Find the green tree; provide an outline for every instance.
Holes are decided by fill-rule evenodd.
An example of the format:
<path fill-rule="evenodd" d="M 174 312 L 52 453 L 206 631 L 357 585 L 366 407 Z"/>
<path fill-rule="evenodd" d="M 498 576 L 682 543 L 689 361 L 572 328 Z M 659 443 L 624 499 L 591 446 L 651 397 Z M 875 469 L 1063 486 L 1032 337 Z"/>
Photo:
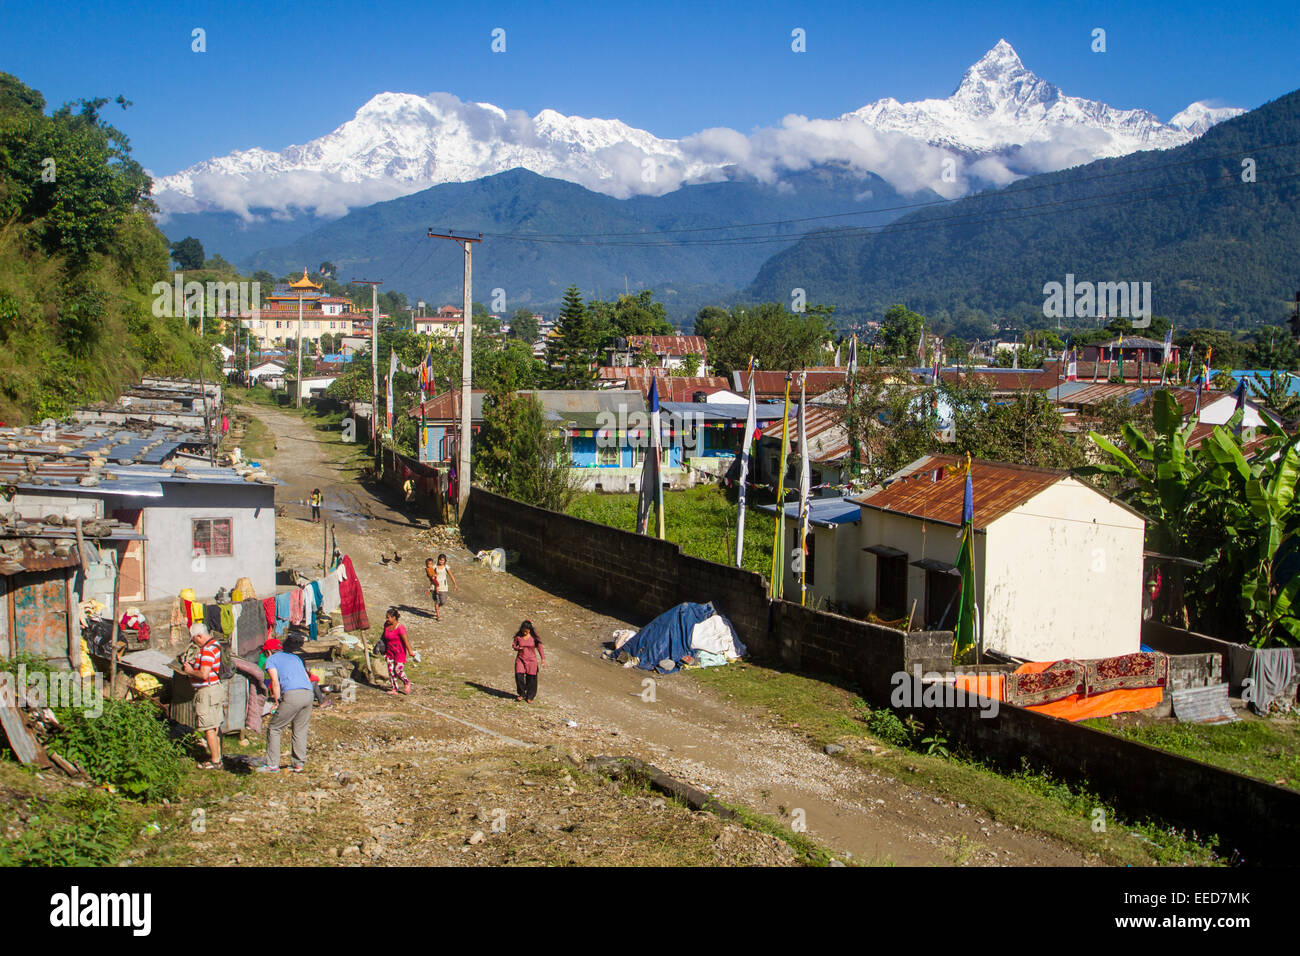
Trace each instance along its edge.
<path fill-rule="evenodd" d="M 565 511 L 575 496 L 579 481 L 570 466 L 570 454 L 566 438 L 546 420 L 542 406 L 535 396 L 516 394 L 503 387 L 497 387 L 484 399 L 482 428 L 473 447 L 474 472 L 487 488 L 524 502 L 559 512 Z"/>
<path fill-rule="evenodd" d="M 761 368 L 774 371 L 788 371 L 817 366 L 822 360 L 823 346 L 832 336 L 823 312 L 789 313 L 781 303 L 764 303 L 757 305 L 742 305 L 734 307 L 729 314 L 726 328 L 709 341 L 710 362 L 719 374 L 746 369 L 751 355 Z"/>
<path fill-rule="evenodd" d="M 1028 389 L 1018 392 L 1008 401 L 993 402 L 990 390 L 982 385 L 945 385 L 941 387 L 953 410 L 955 434 L 954 451 L 960 454 L 970 453 L 972 457 L 1044 467 L 1068 468 L 1083 464 L 1082 454 L 1062 431 L 1063 416 L 1044 392 Z"/>
<path fill-rule="evenodd" d="M 565 292 L 563 305 L 555 327 L 555 337 L 550 341 L 548 358 L 553 369 L 556 385 L 561 388 L 585 388 L 593 379 L 593 366 L 597 363 L 598 332 L 577 288 L 571 285 Z"/>
<path fill-rule="evenodd" d="M 693 333 L 711 341 L 727 328 L 730 318 L 728 310 L 715 306 L 704 306 L 697 314 Z"/>
<path fill-rule="evenodd" d="M 1283 327 L 1271 325 L 1264 325 L 1256 332 L 1248 354 L 1248 362 L 1255 369 L 1288 371 L 1296 369 L 1300 362 L 1300 354 L 1289 330 Z"/>
<path fill-rule="evenodd" d="M 204 268 L 205 258 L 202 243 L 197 238 L 190 236 L 171 244 L 170 248 L 172 257 L 180 270 L 197 270 Z"/>
<path fill-rule="evenodd" d="M 536 316 L 531 310 L 524 308 L 517 308 L 510 318 L 510 330 L 509 337 L 531 345 L 536 342 L 539 336 L 539 324 Z"/>
<path fill-rule="evenodd" d="M 883 354 L 883 360 L 888 364 L 912 365 L 917 355 L 920 339 L 925 323 L 925 317 L 899 304 L 895 304 L 887 310 L 882 320 L 875 342 Z"/>

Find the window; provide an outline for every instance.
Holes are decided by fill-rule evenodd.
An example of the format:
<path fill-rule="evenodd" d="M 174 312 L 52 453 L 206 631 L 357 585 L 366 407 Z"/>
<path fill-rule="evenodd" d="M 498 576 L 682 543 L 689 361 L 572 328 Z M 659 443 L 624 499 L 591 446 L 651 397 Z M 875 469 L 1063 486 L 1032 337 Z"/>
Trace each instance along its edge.
<path fill-rule="evenodd" d="M 887 556 L 877 555 L 877 592 L 876 609 L 879 614 L 886 617 L 886 612 L 895 612 L 901 616 L 907 612 L 907 563 L 906 556 Z"/>
<path fill-rule="evenodd" d="M 598 448 L 598 463 L 602 466 L 618 466 L 620 458 L 620 450 L 617 446 L 605 444 Z"/>
<path fill-rule="evenodd" d="M 935 629 L 950 629 L 955 626 L 962 578 L 950 571 L 926 568 L 926 626 Z"/>
<path fill-rule="evenodd" d="M 192 524 L 192 532 L 193 552 L 215 557 L 232 556 L 232 519 L 226 518 L 216 519 L 193 519 Z"/>

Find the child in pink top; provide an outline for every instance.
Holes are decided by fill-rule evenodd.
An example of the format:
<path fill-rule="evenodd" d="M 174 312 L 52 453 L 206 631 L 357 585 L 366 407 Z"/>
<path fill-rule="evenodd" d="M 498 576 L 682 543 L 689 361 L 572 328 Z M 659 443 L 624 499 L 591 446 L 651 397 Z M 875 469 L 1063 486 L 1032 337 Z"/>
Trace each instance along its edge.
<path fill-rule="evenodd" d="M 397 696 L 399 680 L 402 684 L 402 693 L 410 695 L 412 683 L 404 676 L 404 665 L 411 651 L 405 627 L 399 623 L 400 613 L 396 608 L 390 607 L 386 612 L 383 636 L 385 647 L 385 656 L 388 668 L 390 681 L 390 690 L 386 693 Z"/>
<path fill-rule="evenodd" d="M 545 653 L 541 640 L 531 622 L 524 620 L 513 638 L 513 648 L 516 652 L 515 667 L 515 674 L 517 694 L 516 700 L 522 702 L 531 702 L 536 698 L 539 668 L 545 661 Z"/>

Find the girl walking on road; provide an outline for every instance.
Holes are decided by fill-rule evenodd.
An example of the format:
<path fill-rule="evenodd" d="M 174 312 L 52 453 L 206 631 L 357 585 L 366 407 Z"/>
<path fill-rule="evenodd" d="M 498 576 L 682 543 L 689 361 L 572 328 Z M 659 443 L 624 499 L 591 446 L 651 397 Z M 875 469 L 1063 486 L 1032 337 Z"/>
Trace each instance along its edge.
<path fill-rule="evenodd" d="M 311 507 L 312 519 L 312 523 L 320 523 L 321 519 L 320 509 L 323 503 L 323 496 L 319 488 L 315 488 L 310 494 L 309 501 Z"/>
<path fill-rule="evenodd" d="M 544 664 L 545 656 L 543 645 L 531 621 L 524 620 L 513 638 L 513 648 L 516 652 L 515 667 L 515 676 L 517 693 L 516 700 L 522 702 L 533 702 L 537 693 L 539 667 Z"/>
<path fill-rule="evenodd" d="M 426 572 L 431 585 L 430 589 L 434 604 L 436 620 L 441 621 L 441 610 L 444 605 L 450 587 L 455 587 L 458 591 L 458 586 L 447 562 L 447 555 L 439 554 L 436 564 L 432 558 L 426 559 Z"/>
<path fill-rule="evenodd" d="M 408 657 L 413 653 L 410 647 L 405 627 L 399 623 L 400 613 L 395 607 L 387 609 L 383 634 L 385 649 L 385 657 L 389 673 L 390 685 L 389 695 L 397 695 L 399 680 L 403 686 L 401 692 L 410 695 L 412 683 L 404 676 L 404 665 Z"/>

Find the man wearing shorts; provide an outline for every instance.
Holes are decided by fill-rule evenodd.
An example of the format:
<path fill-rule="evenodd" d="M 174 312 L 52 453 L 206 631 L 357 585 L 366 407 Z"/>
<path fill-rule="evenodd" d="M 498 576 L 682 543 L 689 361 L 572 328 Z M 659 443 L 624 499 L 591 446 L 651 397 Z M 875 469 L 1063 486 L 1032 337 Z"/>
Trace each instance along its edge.
<path fill-rule="evenodd" d="M 190 628 L 193 642 L 197 649 L 197 655 L 191 660 L 184 663 L 183 672 L 190 677 L 193 690 L 197 732 L 204 735 L 209 754 L 209 761 L 199 764 L 199 769 L 222 769 L 222 756 L 219 729 L 224 721 L 227 701 L 226 686 L 220 679 L 222 652 L 219 642 L 213 638 L 205 624 L 196 621 Z"/>

